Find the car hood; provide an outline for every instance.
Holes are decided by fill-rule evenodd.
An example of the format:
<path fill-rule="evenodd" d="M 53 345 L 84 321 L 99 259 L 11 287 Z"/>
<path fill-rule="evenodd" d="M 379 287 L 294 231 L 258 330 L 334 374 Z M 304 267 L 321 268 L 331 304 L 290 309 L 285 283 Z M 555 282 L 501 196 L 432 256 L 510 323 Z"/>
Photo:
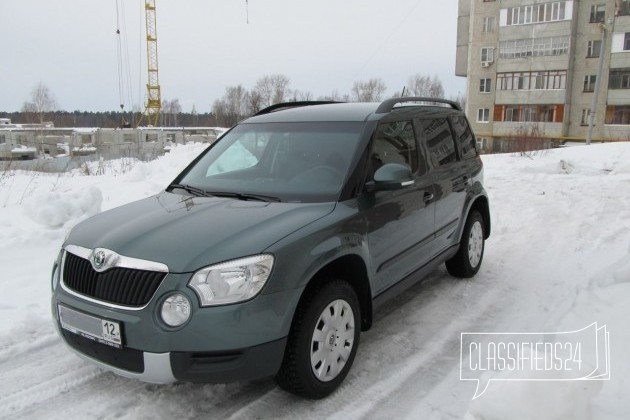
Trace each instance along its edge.
<path fill-rule="evenodd" d="M 336 203 L 284 203 L 236 200 L 231 198 L 211 197 L 195 197 L 163 192 L 157 195 L 101 213 L 78 224 L 71 232 L 66 243 L 91 249 L 105 248 L 126 256 L 164 263 L 168 266 L 170 272 L 191 272 L 207 265 L 231 259 L 260 253 L 274 243 L 304 226 L 331 213 Z"/>

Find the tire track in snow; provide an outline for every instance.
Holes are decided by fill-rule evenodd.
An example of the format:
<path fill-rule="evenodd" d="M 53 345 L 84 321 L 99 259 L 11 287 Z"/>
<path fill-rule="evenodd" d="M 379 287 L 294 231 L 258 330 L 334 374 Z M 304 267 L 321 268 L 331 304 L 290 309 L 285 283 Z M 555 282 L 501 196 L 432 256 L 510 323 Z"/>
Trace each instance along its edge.
<path fill-rule="evenodd" d="M 98 368 L 90 366 L 82 366 L 77 369 L 69 371 L 64 374 L 19 390 L 5 397 L 0 397 L 0 418 L 8 415 L 15 416 L 25 408 L 40 404 L 57 395 L 63 393 L 88 381 L 100 374 L 101 372 Z"/>

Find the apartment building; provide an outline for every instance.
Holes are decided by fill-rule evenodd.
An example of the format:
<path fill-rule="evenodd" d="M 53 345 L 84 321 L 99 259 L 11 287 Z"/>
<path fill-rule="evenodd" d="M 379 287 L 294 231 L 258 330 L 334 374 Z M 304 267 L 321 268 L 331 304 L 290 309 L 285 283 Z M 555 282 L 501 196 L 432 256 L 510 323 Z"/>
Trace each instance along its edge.
<path fill-rule="evenodd" d="M 488 151 L 508 151 L 515 140 L 524 136 L 533 136 L 546 139 L 548 143 L 561 144 L 569 141 L 585 141 L 588 137 L 591 109 L 595 109 L 591 132 L 592 141 L 630 140 L 630 0 L 549 1 L 539 0 L 459 0 L 456 66 L 456 75 L 467 77 L 467 113 L 482 147 Z"/>

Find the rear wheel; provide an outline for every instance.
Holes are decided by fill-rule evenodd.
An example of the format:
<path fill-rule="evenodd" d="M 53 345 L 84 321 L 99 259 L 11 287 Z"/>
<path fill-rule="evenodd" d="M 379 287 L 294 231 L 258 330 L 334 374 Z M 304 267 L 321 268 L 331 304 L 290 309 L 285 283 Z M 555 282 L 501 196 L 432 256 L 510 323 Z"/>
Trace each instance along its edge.
<path fill-rule="evenodd" d="M 459 249 L 456 255 L 446 262 L 447 269 L 450 274 L 457 277 L 468 278 L 473 277 L 478 271 L 482 262 L 485 245 L 485 240 L 484 223 L 483 218 L 479 212 L 475 210 L 470 213 L 466 222 Z"/>
<path fill-rule="evenodd" d="M 352 287 L 346 281 L 334 280 L 309 293 L 298 308 L 288 340 L 283 363 L 276 379 L 279 385 L 286 390 L 301 396 L 316 399 L 322 398 L 333 392 L 345 378 L 353 362 L 359 344 L 360 328 L 360 309 L 357 296 Z"/>

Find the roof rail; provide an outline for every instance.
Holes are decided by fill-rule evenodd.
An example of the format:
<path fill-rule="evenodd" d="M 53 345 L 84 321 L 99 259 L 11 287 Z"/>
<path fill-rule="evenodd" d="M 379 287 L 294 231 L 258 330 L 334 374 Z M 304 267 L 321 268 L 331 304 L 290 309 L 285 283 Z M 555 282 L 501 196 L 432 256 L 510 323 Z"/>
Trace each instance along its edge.
<path fill-rule="evenodd" d="M 425 102 L 445 104 L 450 105 L 453 109 L 462 111 L 460 105 L 456 102 L 440 98 L 418 97 L 398 97 L 396 98 L 391 98 L 386 100 L 381 103 L 375 112 L 378 114 L 381 113 L 387 113 L 391 111 L 397 103 L 412 102 Z"/>
<path fill-rule="evenodd" d="M 257 112 L 252 116 L 257 116 L 271 113 L 278 110 L 291 108 L 298 107 L 327 104 L 342 103 L 337 101 L 296 101 L 292 102 L 288 102 L 278 103 L 265 108 Z"/>

